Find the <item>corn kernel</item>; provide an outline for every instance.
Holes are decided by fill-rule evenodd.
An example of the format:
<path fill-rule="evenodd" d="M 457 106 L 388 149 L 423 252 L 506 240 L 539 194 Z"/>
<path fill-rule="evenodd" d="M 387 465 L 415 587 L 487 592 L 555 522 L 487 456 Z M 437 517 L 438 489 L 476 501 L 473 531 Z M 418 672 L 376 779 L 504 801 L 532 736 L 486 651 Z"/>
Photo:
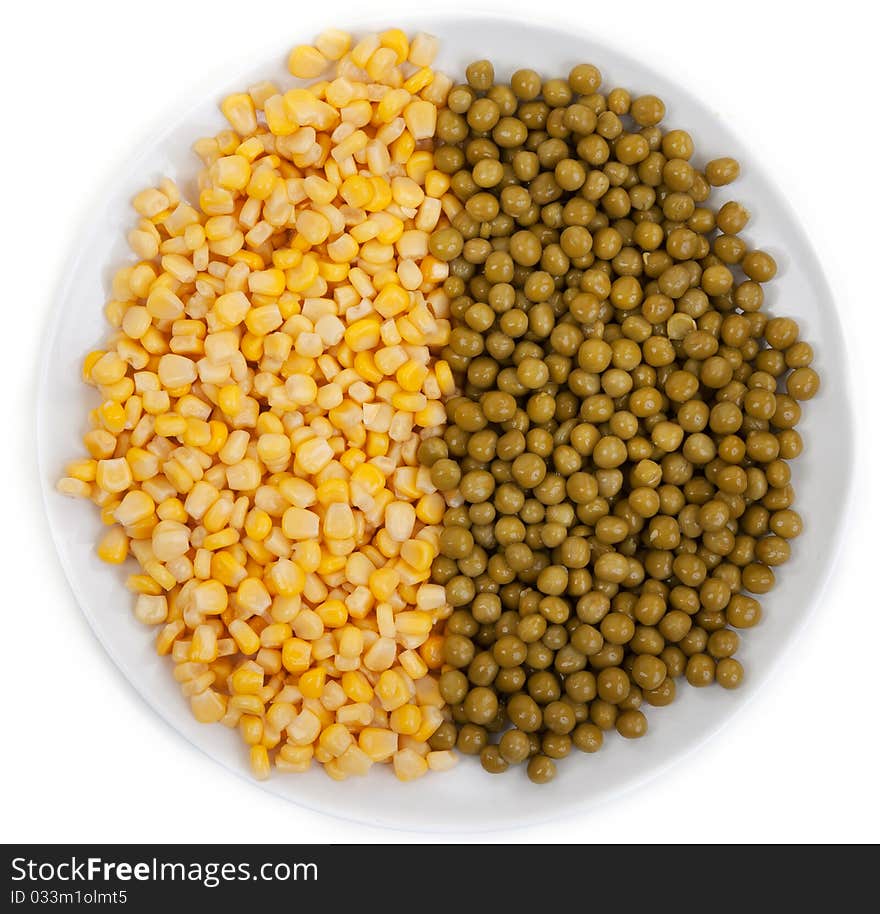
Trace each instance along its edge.
<path fill-rule="evenodd" d="M 209 689 L 191 697 L 190 704 L 194 716 L 200 723 L 212 723 L 221 720 L 226 712 L 226 698 L 213 690 Z"/>
<path fill-rule="evenodd" d="M 305 45 L 299 45 L 292 50 L 288 59 L 288 69 L 293 76 L 303 79 L 310 79 L 319 76 L 327 65 L 327 60 L 318 48 Z"/>
<path fill-rule="evenodd" d="M 340 60 L 349 50 L 351 46 L 351 35 L 346 32 L 336 29 L 327 29 L 318 36 L 315 41 L 315 46 L 326 59 L 333 61 Z"/>
<path fill-rule="evenodd" d="M 365 727 L 358 736 L 358 746 L 367 756 L 375 762 L 385 761 L 393 756 L 397 751 L 399 736 L 392 731 L 373 727 Z"/>
<path fill-rule="evenodd" d="M 121 564 L 127 558 L 129 550 L 129 541 L 124 529 L 118 526 L 112 526 L 102 538 L 98 546 L 97 552 L 102 561 L 112 564 Z"/>
<path fill-rule="evenodd" d="M 315 667 L 302 673 L 298 682 L 298 686 L 303 696 L 307 698 L 320 698 L 325 683 L 326 671 L 321 667 Z"/>

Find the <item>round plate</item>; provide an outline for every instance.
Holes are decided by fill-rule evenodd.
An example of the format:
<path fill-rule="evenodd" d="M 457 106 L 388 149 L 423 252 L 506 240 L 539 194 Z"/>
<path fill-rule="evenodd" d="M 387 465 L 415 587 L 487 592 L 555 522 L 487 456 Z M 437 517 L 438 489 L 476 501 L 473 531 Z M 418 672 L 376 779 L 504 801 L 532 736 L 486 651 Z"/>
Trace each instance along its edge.
<path fill-rule="evenodd" d="M 768 288 L 767 311 L 795 317 L 816 350 L 823 390 L 806 408 L 802 429 L 807 447 L 792 471 L 806 530 L 794 546 L 794 559 L 780 571 L 778 588 L 762 600 L 765 611 L 761 626 L 742 635 L 746 682 L 739 691 L 681 688 L 673 706 L 649 711 L 650 731 L 635 743 L 612 736 L 598 755 L 573 757 L 560 765 L 556 781 L 538 788 L 521 772 L 489 778 L 473 759 L 465 759 L 454 771 L 402 785 L 385 766 L 376 766 L 367 778 L 335 783 L 316 766 L 304 775 L 275 774 L 261 786 L 280 797 L 316 810 L 375 825 L 432 830 L 476 830 L 518 826 L 581 810 L 650 777 L 709 737 L 761 687 L 773 665 L 818 600 L 833 561 L 847 503 L 853 438 L 841 328 L 819 262 L 790 208 L 743 143 L 724 128 L 723 123 L 687 91 L 638 62 L 572 31 L 557 31 L 535 23 L 492 18 L 413 16 L 400 27 L 431 32 L 442 40 L 438 67 L 461 81 L 466 63 L 483 57 L 493 60 L 499 79 L 526 65 L 548 76 L 565 75 L 573 64 L 589 60 L 600 67 L 608 85 L 659 94 L 667 104 L 666 124 L 686 127 L 695 138 L 699 164 L 718 155 L 734 155 L 744 165 L 733 194 L 754 213 L 747 231 L 748 240 L 774 253 L 781 275 Z M 132 259 L 124 240 L 136 217 L 129 204 L 133 195 L 165 173 L 190 190 L 200 164 L 190 149 L 192 141 L 226 126 L 216 105 L 225 95 L 266 77 L 290 84 L 283 62 L 298 36 L 292 35 L 258 66 L 244 70 L 230 83 L 223 75 L 212 91 L 195 98 L 165 122 L 167 129 L 132 157 L 92 208 L 60 287 L 39 389 L 39 463 L 48 514 L 60 558 L 76 598 L 104 646 L 133 685 L 162 717 L 210 757 L 248 778 L 247 753 L 236 731 L 196 723 L 171 674 L 171 662 L 154 654 L 154 632 L 137 623 L 130 610 L 133 599 L 122 583 L 127 572 L 101 564 L 93 548 L 102 526 L 94 507 L 57 494 L 53 488 L 67 461 L 81 454 L 86 411 L 98 404 L 94 392 L 81 382 L 81 358 L 104 340 L 107 329 L 102 311 L 113 270 Z"/>

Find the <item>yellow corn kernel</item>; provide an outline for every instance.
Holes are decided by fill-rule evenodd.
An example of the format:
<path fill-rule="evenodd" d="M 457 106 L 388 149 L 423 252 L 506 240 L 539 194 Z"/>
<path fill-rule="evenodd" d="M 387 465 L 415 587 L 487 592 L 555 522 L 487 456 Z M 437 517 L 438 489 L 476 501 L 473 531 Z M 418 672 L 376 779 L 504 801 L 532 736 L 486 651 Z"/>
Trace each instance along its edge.
<path fill-rule="evenodd" d="M 456 766 L 458 759 L 457 755 L 449 750 L 430 751 L 425 757 L 427 763 L 430 770 L 435 771 L 446 771 L 450 770 Z"/>
<path fill-rule="evenodd" d="M 379 38 L 382 47 L 389 48 L 393 50 L 396 56 L 395 63 L 400 64 L 407 60 L 409 53 L 409 41 L 405 32 L 397 28 L 393 28 L 380 33 Z"/>
<path fill-rule="evenodd" d="M 351 625 L 347 625 L 341 632 L 339 637 L 338 650 L 340 656 L 351 659 L 359 657 L 363 651 L 364 643 L 363 635 L 361 630 Z"/>
<path fill-rule="evenodd" d="M 386 318 L 392 318 L 409 309 L 411 298 L 410 293 L 397 284 L 390 284 L 383 287 L 374 300 L 374 307 L 379 314 Z"/>
<path fill-rule="evenodd" d="M 422 713 L 417 705 L 410 704 L 406 704 L 391 711 L 389 724 L 392 730 L 399 734 L 412 736 L 418 732 L 422 724 Z"/>
<path fill-rule="evenodd" d="M 336 539 L 346 539 L 354 535 L 356 529 L 354 516 L 351 508 L 348 504 L 336 502 L 328 506 L 324 521 L 324 532 L 326 536 Z"/>
<path fill-rule="evenodd" d="M 172 413 L 164 413 L 156 416 L 155 429 L 157 435 L 168 438 L 181 436 L 186 433 L 187 425 L 187 421 L 185 417 Z"/>
<path fill-rule="evenodd" d="M 428 376 L 429 371 L 426 365 L 416 361 L 410 360 L 398 369 L 395 376 L 398 382 L 404 391 L 412 392 L 416 392 L 420 391 L 425 380 Z"/>
<path fill-rule="evenodd" d="M 348 503 L 350 498 L 349 493 L 349 485 L 344 479 L 336 478 L 332 478 L 321 483 L 316 490 L 317 499 L 320 504 L 327 506 L 336 503 Z"/>
<path fill-rule="evenodd" d="M 443 496 L 439 493 L 431 493 L 423 496 L 417 504 L 416 509 L 417 518 L 423 523 L 428 524 L 439 524 L 442 520 L 446 505 Z"/>
<path fill-rule="evenodd" d="M 400 654 L 399 659 L 401 666 L 410 678 L 417 681 L 428 674 L 428 666 L 420 655 L 413 650 L 406 650 Z"/>
<path fill-rule="evenodd" d="M 221 110 L 235 131 L 241 135 L 247 136 L 255 132 L 257 128 L 257 123 L 254 100 L 246 93 L 237 93 L 226 97 L 220 105 Z"/>
<path fill-rule="evenodd" d="M 136 593 L 157 597 L 162 595 L 162 586 L 147 574 L 131 574 L 126 578 L 125 585 L 128 589 Z"/>
<path fill-rule="evenodd" d="M 375 546 L 386 559 L 394 558 L 399 554 L 400 548 L 400 542 L 394 539 L 386 528 L 381 528 L 376 534 L 373 541 Z M 386 580 L 390 580 L 390 576 L 388 579 L 383 578 L 382 582 L 379 586 L 385 586 Z M 397 572 L 399 579 L 399 572 Z"/>
<path fill-rule="evenodd" d="M 265 648 L 273 648 L 281 647 L 285 641 L 289 639 L 292 633 L 290 626 L 286 623 L 274 623 L 265 627 L 261 633 L 261 645 Z"/>
<path fill-rule="evenodd" d="M 264 673 L 260 670 L 256 669 L 253 663 L 249 661 L 249 665 L 243 666 L 236 670 L 231 676 L 229 682 L 230 688 L 234 693 L 244 695 L 257 695 L 262 688 L 264 680 Z"/>
<path fill-rule="evenodd" d="M 319 738 L 319 746 L 329 752 L 334 758 L 338 758 L 353 744 L 354 740 L 351 734 L 346 727 L 341 724 L 335 723 L 324 729 Z"/>
<path fill-rule="evenodd" d="M 409 694 L 405 684 L 399 673 L 392 670 L 385 670 L 380 675 L 375 687 L 375 693 L 385 711 L 390 712 L 406 703 Z"/>
<path fill-rule="evenodd" d="M 282 662 L 285 669 L 292 673 L 303 673 L 310 667 L 312 646 L 309 642 L 299 638 L 290 638 L 282 645 Z"/>
<path fill-rule="evenodd" d="M 241 388 L 235 384 L 225 385 L 218 391 L 218 397 L 217 401 L 220 408 L 223 412 L 230 416 L 235 416 L 239 414 L 243 408 L 244 394 Z"/>
<path fill-rule="evenodd" d="M 259 437 L 257 444 L 257 452 L 259 457 L 267 466 L 278 463 L 285 465 L 289 461 L 291 454 L 291 447 L 290 438 L 283 434 L 264 434 Z"/>
<path fill-rule="evenodd" d="M 327 66 L 327 59 L 316 47 L 305 45 L 298 45 L 292 49 L 288 58 L 288 70 L 294 76 L 301 79 L 311 79 L 320 75 Z"/>
<path fill-rule="evenodd" d="M 296 120 L 292 118 L 287 106 L 283 95 L 277 94 L 266 99 L 264 103 L 264 113 L 267 125 L 271 134 L 281 137 L 293 134 L 299 126 Z M 203 202 L 201 209 L 205 209 Z M 231 209 L 223 212 L 231 212 Z"/>
<path fill-rule="evenodd" d="M 207 578 L 209 575 L 229 588 L 237 588 L 247 575 L 247 569 L 228 551 L 216 552 L 212 554 L 204 550 L 205 561 L 209 563 L 207 574 L 198 576 Z"/>
<path fill-rule="evenodd" d="M 386 480 L 384 476 L 377 466 L 371 463 L 360 463 L 353 471 L 351 477 L 351 484 L 353 488 L 356 486 L 368 494 L 374 496 L 384 488 Z"/>
<path fill-rule="evenodd" d="M 369 200 L 363 208 L 369 212 L 378 213 L 386 209 L 392 202 L 392 194 L 390 184 L 383 178 L 379 176 L 374 176 L 369 179 L 371 190 L 371 196 Z"/>
<path fill-rule="evenodd" d="M 300 540 L 317 539 L 320 525 L 320 518 L 313 512 L 302 508 L 292 507 L 285 511 L 282 521 L 282 528 L 284 535 L 291 539 Z"/>
<path fill-rule="evenodd" d="M 193 633 L 190 651 L 190 659 L 195 662 L 209 663 L 217 658 L 217 633 L 211 625 L 203 624 L 198 626 Z"/>
<path fill-rule="evenodd" d="M 115 401 L 119 403 L 124 403 L 134 393 L 134 384 L 131 378 L 126 377 L 113 384 L 107 385 L 100 385 L 99 390 L 101 394 L 105 399 Z"/>
<path fill-rule="evenodd" d="M 424 408 L 415 412 L 413 417 L 415 424 L 424 428 L 435 428 L 445 424 L 445 408 L 439 400 L 428 401 Z"/>
<path fill-rule="evenodd" d="M 421 756 L 412 749 L 408 748 L 395 753 L 393 757 L 393 766 L 395 774 L 400 781 L 408 781 L 413 780 L 425 774 L 428 769 L 428 764 L 425 758 Z"/>
<path fill-rule="evenodd" d="M 66 475 L 74 479 L 84 482 L 92 482 L 96 479 L 97 465 L 97 461 L 90 459 L 81 459 L 68 464 L 66 468 Z"/>
<path fill-rule="evenodd" d="M 397 588 L 397 586 L 400 582 L 400 574 L 395 569 L 387 565 L 383 568 L 377 568 L 370 576 L 370 580 L 369 585 L 370 591 L 377 600 L 384 602 L 388 600 Z"/>
<path fill-rule="evenodd" d="M 390 149 L 393 161 L 398 164 L 404 164 L 412 155 L 415 150 L 416 141 L 409 130 L 405 130 L 391 145 Z M 388 194 L 389 198 L 391 194 L 389 186 Z"/>
<path fill-rule="evenodd" d="M 83 360 L 82 371 L 83 380 L 92 384 L 91 374 L 92 370 L 97 362 L 106 354 L 103 350 L 95 350 L 86 355 Z"/>
<path fill-rule="evenodd" d="M 129 549 L 129 540 L 123 528 L 118 526 L 113 526 L 105 534 L 98 545 L 97 552 L 102 561 L 112 564 L 121 564 L 127 558 Z"/>
<path fill-rule="evenodd" d="M 286 277 L 287 289 L 292 292 L 302 292 L 311 287 L 318 278 L 319 268 L 317 259 L 313 256 L 304 256 L 299 264 L 292 267 L 286 271 Z"/>
<path fill-rule="evenodd" d="M 226 712 L 227 702 L 224 696 L 209 688 L 204 691 L 191 697 L 190 702 L 192 713 L 197 720 L 202 723 L 213 723 L 222 719 Z"/>
<path fill-rule="evenodd" d="M 324 625 L 328 628 L 338 628 L 346 623 L 348 616 L 348 611 L 344 603 L 340 600 L 328 600 L 318 606 L 316 611 Z"/>
<path fill-rule="evenodd" d="M 365 727 L 358 736 L 358 746 L 363 751 L 375 762 L 385 761 L 393 756 L 397 752 L 399 735 L 392 731 L 374 727 Z"/>
<path fill-rule="evenodd" d="M 405 635 L 421 638 L 425 638 L 430 633 L 433 623 L 430 613 L 416 610 L 398 613 L 395 618 L 395 623 L 398 634 Z"/>
<path fill-rule="evenodd" d="M 406 176 L 398 176 L 392 179 L 391 186 L 393 199 L 399 206 L 414 209 L 418 208 L 424 199 L 424 192 L 417 182 L 410 177 Z M 413 161 L 411 156 L 409 161 Z"/>
<path fill-rule="evenodd" d="M 118 435 L 122 432 L 126 425 L 127 419 L 125 411 L 120 403 L 111 400 L 105 402 L 99 407 L 98 412 L 100 420 L 104 427 L 113 435 Z"/>
<path fill-rule="evenodd" d="M 259 485 L 262 474 L 260 467 L 257 461 L 251 458 L 246 458 L 241 461 L 226 468 L 227 483 L 230 489 L 246 492 L 256 489 Z"/>
<path fill-rule="evenodd" d="M 298 713 L 293 703 L 277 700 L 270 707 L 266 715 L 266 721 L 272 727 L 279 730 L 286 728 L 296 717 Z"/>
<path fill-rule="evenodd" d="M 323 667 L 316 667 L 302 673 L 297 684 L 300 691 L 305 698 L 320 698 L 324 687 L 326 676 L 326 672 Z"/>
<path fill-rule="evenodd" d="M 89 379 L 92 383 L 100 385 L 112 385 L 124 377 L 128 368 L 127 363 L 114 352 L 105 352 L 90 366 Z"/>
<path fill-rule="evenodd" d="M 312 745 L 294 746 L 286 744 L 280 748 L 275 760 L 276 765 L 281 771 L 304 772 L 310 768 L 312 759 L 314 755 L 314 751 Z"/>
<path fill-rule="evenodd" d="M 260 639 L 256 632 L 243 620 L 238 619 L 230 621 L 228 628 L 242 654 L 249 655 L 256 654 L 260 647 Z"/>
<path fill-rule="evenodd" d="M 264 579 L 267 587 L 269 587 L 272 593 L 282 597 L 295 597 L 304 592 L 306 581 L 306 574 L 300 566 L 288 559 L 280 559 L 266 571 Z M 266 553 L 265 561 L 271 560 L 271 553 Z"/>
<path fill-rule="evenodd" d="M 306 574 L 317 571 L 321 562 L 321 547 L 317 542 L 311 541 L 303 541 L 295 544 L 292 553 L 292 558 L 296 565 Z"/>
<path fill-rule="evenodd" d="M 360 175 L 357 175 L 346 178 L 340 188 L 340 194 L 345 202 L 355 209 L 362 209 L 371 201 L 374 192 L 372 184 L 368 178 Z"/>
<path fill-rule="evenodd" d="M 359 68 L 364 68 L 371 54 L 380 46 L 380 40 L 378 34 L 366 34 L 352 49 L 349 56 L 352 62 Z"/>
<path fill-rule="evenodd" d="M 263 736 L 263 721 L 258 717 L 253 715 L 243 714 L 239 722 L 239 729 L 243 740 L 247 745 L 254 746 L 261 743 Z"/>
<path fill-rule="evenodd" d="M 296 448 L 295 461 L 295 468 L 297 467 L 303 472 L 313 475 L 318 473 L 326 467 L 333 458 L 333 450 L 324 439 L 312 438 L 302 443 Z"/>
<path fill-rule="evenodd" d="M 365 69 L 369 78 L 375 82 L 387 81 L 390 78 L 392 69 L 395 65 L 397 61 L 397 52 L 387 47 L 380 47 L 374 51 L 367 62 Z"/>
<path fill-rule="evenodd" d="M 273 304 L 253 308 L 249 311 L 245 319 L 245 324 L 249 332 L 255 336 L 261 337 L 279 328 L 283 322 L 283 318 L 277 305 Z"/>
<path fill-rule="evenodd" d="M 364 318 L 353 323 L 346 330 L 344 336 L 346 343 L 354 353 L 374 348 L 378 345 L 380 337 L 380 325 L 378 320 L 371 318 Z"/>
<path fill-rule="evenodd" d="M 373 689 L 366 677 L 363 673 L 358 670 L 344 672 L 341 679 L 341 685 L 344 692 L 350 701 L 358 703 L 369 703 L 373 697 Z"/>
<path fill-rule="evenodd" d="M 248 277 L 248 288 L 253 293 L 271 296 L 278 296 L 285 290 L 286 284 L 286 278 L 284 273 L 281 269 L 275 268 L 267 270 L 261 270 L 251 273 Z"/>
<path fill-rule="evenodd" d="M 96 474 L 96 482 L 99 487 L 106 492 L 119 493 L 130 487 L 133 481 L 131 469 L 128 463 L 124 458 L 98 460 Z"/>
<path fill-rule="evenodd" d="M 294 631 L 298 637 L 308 641 L 314 641 L 321 637 L 324 631 L 324 625 L 319 615 L 311 609 L 303 609 L 297 616 L 293 624 Z"/>
<path fill-rule="evenodd" d="M 240 535 L 237 530 L 230 528 L 206 535 L 202 544 L 202 548 L 209 551 L 214 551 L 227 548 L 240 540 Z"/>
<path fill-rule="evenodd" d="M 263 258 L 259 256 L 256 252 L 245 250 L 235 250 L 233 253 L 229 254 L 228 259 L 230 263 L 244 263 L 251 271 L 261 271 L 265 265 Z"/>
<path fill-rule="evenodd" d="M 262 336 L 249 331 L 242 338 L 240 345 L 240 350 L 245 359 L 255 362 L 261 361 L 262 356 L 262 344 L 263 346 Z"/>
<path fill-rule="evenodd" d="M 240 144 L 235 150 L 236 154 L 243 156 L 251 163 L 264 153 L 265 149 L 264 145 L 260 137 L 255 136 L 251 136 Z M 246 133 L 249 131 L 238 131 L 241 133 Z"/>
<path fill-rule="evenodd" d="M 164 656 L 170 653 L 175 642 L 185 628 L 185 624 L 180 618 L 166 624 L 158 633 L 156 643 L 156 651 L 158 655 Z"/>
<path fill-rule="evenodd" d="M 350 262 L 332 262 L 322 261 L 319 265 L 319 277 L 329 283 L 341 283 L 348 275 L 350 268 Z M 355 256 L 350 259 L 355 259 Z"/>
<path fill-rule="evenodd" d="M 114 515 L 116 520 L 125 527 L 132 527 L 145 521 L 153 516 L 156 506 L 151 496 L 145 492 L 138 490 L 133 490 L 126 493 L 122 500 L 115 510 Z"/>
<path fill-rule="evenodd" d="M 424 394 L 417 392 L 404 391 L 397 391 L 392 397 L 392 405 L 396 410 L 401 411 L 414 413 L 423 410 L 427 405 L 427 400 Z"/>
<path fill-rule="evenodd" d="M 425 175 L 424 185 L 426 196 L 433 198 L 438 199 L 448 192 L 451 182 L 450 177 L 442 172 L 433 169 Z"/>
<path fill-rule="evenodd" d="M 324 57 L 328 60 L 335 61 L 340 59 L 348 52 L 351 47 L 352 38 L 349 33 L 336 29 L 327 29 L 317 36 L 315 42 L 315 46 Z"/>
<path fill-rule="evenodd" d="M 264 780 L 268 778 L 270 773 L 270 766 L 268 754 L 266 747 L 262 745 L 252 745 L 250 752 L 250 763 L 252 771 L 255 777 L 260 780 Z"/>
<path fill-rule="evenodd" d="M 426 87 L 431 84 L 434 78 L 434 71 L 429 67 L 422 67 L 410 76 L 403 84 L 403 88 L 409 93 L 414 95 L 421 91 Z"/>
<path fill-rule="evenodd" d="M 266 512 L 258 508 L 253 508 L 247 513 L 245 524 L 245 533 L 251 538 L 258 541 L 262 541 L 268 536 L 272 529 L 272 519 Z"/>
<path fill-rule="evenodd" d="M 389 445 L 389 436 L 385 433 L 375 432 L 371 431 L 367 433 L 366 448 L 366 453 L 370 458 L 384 456 L 388 453 Z"/>
<path fill-rule="evenodd" d="M 411 537 L 416 518 L 415 509 L 409 502 L 399 501 L 393 501 L 386 508 L 384 521 L 385 529 L 393 541 L 397 543 L 404 543 Z"/>
<path fill-rule="evenodd" d="M 193 604 L 198 611 L 205 615 L 218 615 L 225 611 L 228 604 L 228 592 L 223 584 L 215 580 L 208 580 L 200 583 L 195 587 L 192 593 Z"/>
<path fill-rule="evenodd" d="M 452 372 L 447 362 L 443 360 L 438 360 L 434 366 L 434 371 L 441 393 L 445 396 L 449 396 L 455 392 L 455 386 Z"/>
<path fill-rule="evenodd" d="M 164 622 L 168 615 L 168 601 L 165 595 L 155 595 L 139 594 L 135 604 L 134 615 L 142 624 L 154 625 Z"/>
<path fill-rule="evenodd" d="M 413 568 L 419 571 L 423 571 L 430 568 L 436 553 L 434 548 L 431 544 L 424 540 L 418 539 L 411 539 L 402 544 L 400 554 L 402 559 Z"/>
<path fill-rule="evenodd" d="M 136 195 L 132 200 L 132 204 L 135 210 L 141 215 L 148 219 L 153 219 L 165 210 L 169 208 L 170 202 L 167 196 L 158 190 L 150 188 L 143 191 Z"/>
<path fill-rule="evenodd" d="M 419 100 L 410 102 L 403 111 L 403 116 L 407 129 L 415 141 L 430 139 L 434 134 L 437 124 L 437 108 L 429 102 Z"/>
<path fill-rule="evenodd" d="M 108 497 L 103 493 L 98 496 L 100 501 L 96 502 L 102 511 L 100 515 L 102 523 L 108 526 L 112 526 L 114 519 L 114 511 L 118 504 L 118 499 L 107 500 L 104 504 L 104 499 Z"/>
<path fill-rule="evenodd" d="M 373 763 L 371 758 L 356 745 L 352 744 L 334 761 L 340 771 L 347 776 L 363 776 L 367 774 Z"/>
<path fill-rule="evenodd" d="M 429 67 L 433 62 L 439 49 L 439 42 L 437 38 L 427 33 L 417 33 L 413 38 L 410 44 L 409 57 L 409 62 L 420 67 Z"/>

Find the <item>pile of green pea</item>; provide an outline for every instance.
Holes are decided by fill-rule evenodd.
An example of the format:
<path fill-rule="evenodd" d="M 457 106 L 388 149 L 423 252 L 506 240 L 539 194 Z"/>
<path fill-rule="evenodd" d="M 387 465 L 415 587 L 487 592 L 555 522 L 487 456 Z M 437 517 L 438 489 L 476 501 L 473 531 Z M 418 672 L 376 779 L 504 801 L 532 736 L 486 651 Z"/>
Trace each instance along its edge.
<path fill-rule="evenodd" d="M 692 139 L 685 130 L 660 128 L 666 109 L 661 99 L 616 88 L 603 93 L 597 67 L 579 64 L 563 79 L 542 80 L 533 70 L 518 70 L 507 83 L 496 83 L 492 64 L 480 60 L 467 68 L 467 84 L 454 87 L 437 121 L 435 167 L 448 174 L 461 210 L 431 237 L 430 252 L 448 263 L 453 334 L 443 354 L 459 381 L 460 395 L 448 400 L 445 434 L 422 442 L 419 456 L 448 502 L 432 580 L 443 584 L 454 610 L 447 623 L 440 688 L 453 716 L 432 738 L 432 746 L 477 755 L 489 773 L 525 762 L 532 782 L 546 783 L 572 749 L 595 753 L 613 728 L 625 738 L 642 737 L 649 726 L 642 707 L 669 705 L 682 675 L 691 686 L 740 686 L 739 631 L 757 625 L 763 612 L 757 596 L 768 593 L 803 524 L 794 509 L 789 462 L 801 453 L 800 404 L 819 390 L 810 348 L 793 320 L 763 313 L 764 285 L 776 275 L 776 261 L 740 236 L 750 217 L 741 202 L 710 202 L 711 188 L 731 183 L 740 173 L 735 159 L 717 158 L 698 168 Z"/>

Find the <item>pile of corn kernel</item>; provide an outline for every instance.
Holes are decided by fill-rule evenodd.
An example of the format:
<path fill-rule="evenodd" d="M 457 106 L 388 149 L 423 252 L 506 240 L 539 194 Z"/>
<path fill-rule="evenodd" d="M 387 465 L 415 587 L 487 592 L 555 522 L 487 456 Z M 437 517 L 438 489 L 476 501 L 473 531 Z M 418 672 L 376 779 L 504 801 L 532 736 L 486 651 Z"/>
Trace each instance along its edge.
<path fill-rule="evenodd" d="M 83 442 L 89 456 L 70 464 L 58 490 L 93 500 L 108 528 L 97 549 L 101 559 L 120 564 L 132 555 L 141 569 L 128 577 L 138 621 L 158 627 L 156 649 L 173 660 L 173 671 L 198 720 L 239 729 L 256 776 L 309 769 L 314 758 L 335 780 L 366 773 L 374 762 L 389 762 L 402 781 L 455 764 L 451 751 L 430 751 L 427 740 L 445 718 L 435 672 L 443 665 L 438 623 L 450 613 L 443 587 L 428 582 L 446 502 L 415 458 L 421 438 L 441 433 L 446 416 L 440 399 L 454 391 L 450 367 L 432 355 L 449 341 L 448 301 L 440 286 L 449 268 L 428 253 L 428 235 L 458 211 L 447 176 L 433 168 L 432 136 L 452 81 L 432 68 L 437 39 L 394 29 L 358 40 L 335 29 L 292 51 L 287 65 L 294 78 L 319 81 L 285 90 L 268 81 L 225 99 L 220 106 L 231 127 L 194 145 L 203 163 L 196 206 L 167 178 L 133 199 L 140 219 L 128 239 L 138 261 L 116 273 L 106 314 L 114 330 L 104 349 L 86 356 L 83 376 L 101 395 Z"/>

